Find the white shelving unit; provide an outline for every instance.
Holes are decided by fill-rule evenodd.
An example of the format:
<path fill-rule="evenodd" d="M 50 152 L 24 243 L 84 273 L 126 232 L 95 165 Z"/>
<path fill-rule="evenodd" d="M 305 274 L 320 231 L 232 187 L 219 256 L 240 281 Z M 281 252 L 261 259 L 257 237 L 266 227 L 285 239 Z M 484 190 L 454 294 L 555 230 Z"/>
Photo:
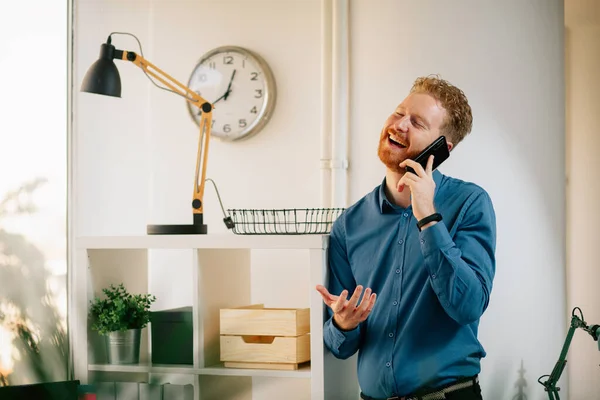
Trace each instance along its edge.
<path fill-rule="evenodd" d="M 302 366 L 296 371 L 279 370 L 249 369 L 227 368 L 220 364 L 204 368 L 196 368 L 192 366 L 184 365 L 153 365 L 149 364 L 129 365 L 91 364 L 88 367 L 88 371 L 136 373 L 173 374 L 200 375 L 229 376 L 251 376 L 274 377 L 297 378 L 310 378 L 312 373 L 310 366 Z"/>
<path fill-rule="evenodd" d="M 190 383 L 194 385 L 195 398 L 201 400 L 217 399 L 224 400 L 229 398 L 254 400 L 252 386 L 254 379 L 293 378 L 310 381 L 306 393 L 276 393 L 286 398 L 311 399 L 357 400 L 359 391 L 356 381 L 356 365 L 354 359 L 342 361 L 334 358 L 323 345 L 324 304 L 314 286 L 327 282 L 326 258 L 328 235 L 208 235 L 162 235 L 81 237 L 76 240 L 76 260 L 71 276 L 70 327 L 73 349 L 73 366 L 75 377 L 84 383 L 102 380 Z M 148 291 L 148 266 L 149 252 L 160 249 L 173 250 L 188 250 L 192 252 L 191 284 L 194 330 L 193 365 L 152 365 L 147 327 L 143 333 L 139 365 L 113 365 L 105 363 L 101 356 L 103 344 L 88 326 L 89 301 L 111 283 L 125 283 L 130 292 L 144 293 Z M 225 368 L 219 360 L 219 309 L 252 304 L 250 284 L 252 259 L 251 254 L 255 250 L 293 251 L 294 258 L 300 253 L 310 281 L 306 294 L 310 308 L 311 338 L 311 364 L 292 371 Z M 177 274 L 177 267 L 173 266 L 173 274 Z M 297 391 L 293 385 L 289 391 Z"/>

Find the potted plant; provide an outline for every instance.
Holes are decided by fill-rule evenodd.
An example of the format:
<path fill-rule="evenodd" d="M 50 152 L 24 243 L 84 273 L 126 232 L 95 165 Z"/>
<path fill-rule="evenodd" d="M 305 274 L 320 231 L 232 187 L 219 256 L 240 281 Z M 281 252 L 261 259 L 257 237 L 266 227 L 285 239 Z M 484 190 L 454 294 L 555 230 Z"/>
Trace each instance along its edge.
<path fill-rule="evenodd" d="M 104 299 L 96 298 L 91 302 L 90 313 L 92 324 L 91 328 L 105 337 L 109 364 L 126 364 L 139 363 L 141 331 L 149 322 L 151 304 L 156 300 L 155 296 L 148 294 L 130 294 L 122 283 L 117 286 L 112 285 L 102 290 L 105 295 Z"/>

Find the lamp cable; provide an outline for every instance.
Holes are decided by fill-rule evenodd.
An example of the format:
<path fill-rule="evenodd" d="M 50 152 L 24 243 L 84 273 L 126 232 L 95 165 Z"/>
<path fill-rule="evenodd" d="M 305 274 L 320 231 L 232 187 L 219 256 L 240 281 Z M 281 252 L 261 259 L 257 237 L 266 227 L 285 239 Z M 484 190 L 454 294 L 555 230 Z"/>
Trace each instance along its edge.
<path fill-rule="evenodd" d="M 173 93 L 182 97 L 191 102 L 196 102 L 196 100 L 168 88 L 160 85 L 148 74 L 146 70 L 142 68 L 142 70 L 147 77 L 157 88 Z M 108 38 L 108 43 L 111 44 L 111 35 L 127 35 L 133 37 L 137 41 L 141 57 L 144 58 L 142 46 L 140 40 L 134 34 L 127 32 L 111 32 Z"/>
<path fill-rule="evenodd" d="M 234 227 L 234 223 L 231 217 L 227 214 L 225 210 L 217 187 L 215 182 L 210 178 L 206 178 L 205 181 L 207 182 L 211 182 L 214 188 L 218 198 L 219 203 L 223 213 L 224 217 L 223 221 L 228 229 L 232 229 Z"/>

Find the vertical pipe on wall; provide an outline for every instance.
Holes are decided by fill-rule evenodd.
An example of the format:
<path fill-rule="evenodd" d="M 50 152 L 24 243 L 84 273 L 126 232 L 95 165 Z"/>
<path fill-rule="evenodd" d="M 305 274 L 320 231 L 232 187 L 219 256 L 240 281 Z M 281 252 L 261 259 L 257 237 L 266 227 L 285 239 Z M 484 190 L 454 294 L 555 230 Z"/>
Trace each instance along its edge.
<path fill-rule="evenodd" d="M 67 93 L 67 209 L 67 295 L 68 300 L 67 309 L 67 314 L 68 360 L 67 375 L 68 379 L 74 379 L 75 374 L 74 361 L 74 351 L 75 347 L 73 331 L 75 316 L 70 313 L 73 308 L 73 303 L 75 299 L 72 288 L 74 287 L 73 274 L 73 268 L 75 257 L 74 239 L 75 239 L 74 225 L 75 175 L 74 170 L 76 150 L 76 141 L 74 133 L 74 103 L 73 99 L 75 90 L 74 77 L 74 0 L 67 0 L 67 82 L 69 86 Z"/>
<path fill-rule="evenodd" d="M 322 0 L 321 5 L 321 57 L 322 61 L 321 72 L 321 154 L 320 158 L 321 166 L 321 207 L 332 207 L 332 172 L 330 166 L 330 162 L 332 158 L 331 141 L 331 132 L 332 126 L 331 122 L 332 86 L 332 0 Z"/>
<path fill-rule="evenodd" d="M 349 112 L 349 0 L 335 0 L 333 7 L 333 30 L 332 51 L 333 55 L 332 70 L 332 149 L 333 160 L 331 164 L 332 172 L 332 201 L 334 207 L 346 207 L 348 196 L 348 156 Z"/>
<path fill-rule="evenodd" d="M 347 207 L 348 191 L 347 177 L 348 171 L 348 147 L 349 125 L 348 121 L 349 105 L 349 0 L 322 0 L 322 96 L 321 145 L 321 194 L 323 207 Z"/>

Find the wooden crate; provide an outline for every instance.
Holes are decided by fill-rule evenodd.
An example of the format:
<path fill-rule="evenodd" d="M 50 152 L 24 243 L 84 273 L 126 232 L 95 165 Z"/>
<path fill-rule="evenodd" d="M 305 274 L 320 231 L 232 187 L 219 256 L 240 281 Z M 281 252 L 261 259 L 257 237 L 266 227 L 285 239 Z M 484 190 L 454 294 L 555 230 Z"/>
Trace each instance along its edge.
<path fill-rule="evenodd" d="M 254 305 L 220 310 L 220 358 L 226 367 L 245 368 L 280 369 L 297 369 L 300 364 L 310 360 L 310 309 L 266 308 L 261 304 Z"/>
<path fill-rule="evenodd" d="M 310 332 L 310 308 L 301 309 L 279 308 L 266 308 L 261 304 L 236 308 L 224 309 L 220 309 L 220 335 L 243 335 L 266 336 L 299 336 Z"/>

